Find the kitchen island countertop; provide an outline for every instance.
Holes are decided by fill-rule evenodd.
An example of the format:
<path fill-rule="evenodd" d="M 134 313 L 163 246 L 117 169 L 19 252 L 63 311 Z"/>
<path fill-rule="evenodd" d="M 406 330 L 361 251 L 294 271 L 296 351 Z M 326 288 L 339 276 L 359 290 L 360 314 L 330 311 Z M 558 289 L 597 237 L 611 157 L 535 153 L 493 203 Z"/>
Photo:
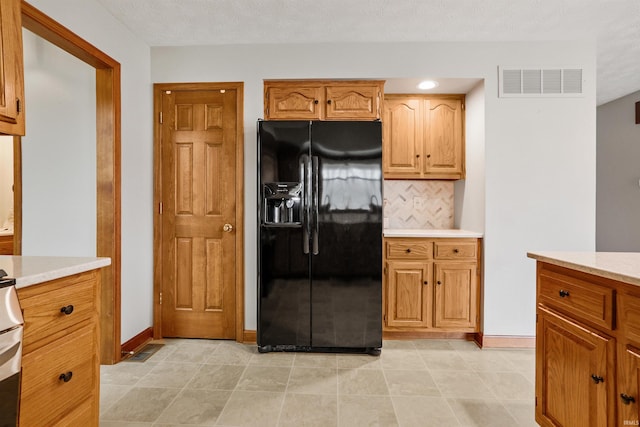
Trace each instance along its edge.
<path fill-rule="evenodd" d="M 107 257 L 64 257 L 42 256 L 0 256 L 0 269 L 4 270 L 8 277 L 16 278 L 16 288 L 20 288 L 72 275 L 107 266 L 111 264 L 111 259 Z"/>
<path fill-rule="evenodd" d="M 482 238 L 483 234 L 481 233 L 467 230 L 453 229 L 397 229 L 385 228 L 383 231 L 383 237 L 405 237 L 428 238 Z"/>
<path fill-rule="evenodd" d="M 640 286 L 640 253 L 620 252 L 528 252 L 527 256 L 541 262 L 547 263 L 595 275 Z"/>

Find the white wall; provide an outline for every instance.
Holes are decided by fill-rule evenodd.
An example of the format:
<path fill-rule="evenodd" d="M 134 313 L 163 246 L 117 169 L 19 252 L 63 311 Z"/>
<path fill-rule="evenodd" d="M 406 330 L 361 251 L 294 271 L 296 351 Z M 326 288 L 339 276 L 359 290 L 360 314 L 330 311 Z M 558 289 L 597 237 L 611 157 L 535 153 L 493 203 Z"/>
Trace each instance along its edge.
<path fill-rule="evenodd" d="M 469 91 L 465 98 L 465 127 L 466 179 L 455 181 L 454 187 L 455 197 L 454 228 L 484 232 L 485 212 L 485 153 L 485 103 L 484 82 L 482 81 Z"/>
<path fill-rule="evenodd" d="M 25 74 L 26 136 L 22 138 L 22 185 L 23 191 L 22 214 L 23 224 L 22 255 L 96 256 L 96 212 L 95 75 L 94 69 L 27 30 L 23 30 Z"/>
<path fill-rule="evenodd" d="M 0 229 L 6 220 L 7 220 L 10 209 L 13 208 L 13 136 L 8 136 L 0 135 Z"/>
<path fill-rule="evenodd" d="M 598 251 L 617 251 L 640 252 L 640 124 L 635 124 L 635 103 L 640 101 L 640 91 L 597 107 L 597 220 L 596 227 Z"/>
<path fill-rule="evenodd" d="M 245 81 L 245 221 L 246 329 L 256 329 L 256 213 L 255 120 L 262 116 L 262 80 L 272 78 L 410 78 L 432 75 L 451 77 L 484 79 L 484 87 L 471 94 L 472 104 L 484 93 L 485 195 L 484 229 L 485 233 L 484 328 L 485 335 L 535 335 L 535 262 L 525 257 L 528 250 L 594 250 L 595 245 L 595 46 L 592 42 L 554 42 L 550 43 L 420 43 L 251 45 L 151 48 L 151 82 Z M 498 99 L 497 69 L 499 65 L 553 66 L 568 64 L 584 68 L 585 96 L 578 98 Z M 469 175 L 466 184 L 482 191 L 482 183 L 472 183 Z M 475 202 L 472 209 L 482 209 L 481 202 Z M 471 158 L 470 165 L 482 162 Z M 475 135 L 473 139 L 482 140 L 482 135 Z M 480 150 L 468 154 L 481 155 Z"/>
<path fill-rule="evenodd" d="M 153 188 L 152 91 L 150 80 L 150 48 L 122 25 L 95 0 L 30 0 L 29 3 L 71 30 L 113 58 L 121 64 L 122 112 L 122 290 L 121 298 L 122 308 L 122 343 L 152 325 L 153 302 L 152 298 L 153 282 Z M 46 121 L 32 118 L 30 111 L 38 106 L 32 106 L 27 98 L 26 108 L 27 138 L 36 132 L 46 133 L 52 146 L 64 142 L 66 132 L 51 132 Z M 95 115 L 89 120 L 77 125 L 87 132 L 89 127 L 95 127 Z M 35 179 L 46 180 L 49 172 L 45 169 L 37 169 Z M 95 163 L 95 154 L 82 154 L 82 161 Z M 49 110 L 50 115 L 63 115 L 65 111 Z M 94 215 L 87 214 L 83 217 L 88 221 L 90 216 L 95 220 L 95 201 Z M 95 129 L 90 138 L 95 148 Z M 90 184 L 95 188 L 95 174 Z M 31 90 L 27 81 L 26 91 Z"/>

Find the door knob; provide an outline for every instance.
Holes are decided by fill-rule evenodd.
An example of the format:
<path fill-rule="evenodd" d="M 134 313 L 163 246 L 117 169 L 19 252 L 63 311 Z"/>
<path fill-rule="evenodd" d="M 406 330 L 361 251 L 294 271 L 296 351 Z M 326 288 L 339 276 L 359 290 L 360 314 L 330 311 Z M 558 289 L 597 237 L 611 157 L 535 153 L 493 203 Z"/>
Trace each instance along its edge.
<path fill-rule="evenodd" d="M 224 223 L 223 230 L 225 232 L 231 232 L 233 230 L 233 226 L 231 224 L 227 223 L 225 225 Z"/>

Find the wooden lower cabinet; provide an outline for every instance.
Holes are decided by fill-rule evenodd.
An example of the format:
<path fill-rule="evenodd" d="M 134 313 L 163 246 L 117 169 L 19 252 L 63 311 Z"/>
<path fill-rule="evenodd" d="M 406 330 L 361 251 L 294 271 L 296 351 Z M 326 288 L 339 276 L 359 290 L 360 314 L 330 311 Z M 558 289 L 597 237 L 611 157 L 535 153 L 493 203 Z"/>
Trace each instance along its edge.
<path fill-rule="evenodd" d="M 384 260 L 385 264 L 384 291 L 384 323 L 383 327 L 386 332 L 416 332 L 420 333 L 441 332 L 469 333 L 478 331 L 480 323 L 479 296 L 479 266 L 480 239 L 385 238 Z"/>
<path fill-rule="evenodd" d="M 581 426 L 640 426 L 640 286 L 539 261 L 537 265 L 536 409 L 536 422 L 542 426 L 566 427 Z"/>
<path fill-rule="evenodd" d="M 612 416 L 614 404 L 614 382 L 615 374 L 611 368 L 615 354 L 615 340 L 583 327 L 560 315 L 542 309 L 538 311 L 537 334 L 536 394 L 538 401 L 536 408 L 536 421 L 542 425 L 551 426 L 593 426 L 591 427 L 614 425 Z"/>
<path fill-rule="evenodd" d="M 99 358 L 98 275 L 96 270 L 19 289 L 18 294 L 25 321 L 23 348 L 19 427 L 56 426 L 97 426 L 99 414 L 99 385 L 100 371 Z"/>

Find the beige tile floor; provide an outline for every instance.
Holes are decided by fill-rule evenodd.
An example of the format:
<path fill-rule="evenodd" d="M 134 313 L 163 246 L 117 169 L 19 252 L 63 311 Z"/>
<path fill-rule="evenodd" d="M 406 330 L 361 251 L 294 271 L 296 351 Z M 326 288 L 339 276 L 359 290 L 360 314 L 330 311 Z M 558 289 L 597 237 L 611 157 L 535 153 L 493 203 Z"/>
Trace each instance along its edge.
<path fill-rule="evenodd" d="M 258 353 L 255 345 L 244 345 L 229 341 L 172 339 L 164 341 L 164 346 L 145 362 L 124 361 L 116 365 L 101 367 L 101 396 L 100 427 L 175 426 L 316 426 L 321 427 L 396 426 L 411 427 L 488 426 L 493 427 L 536 426 L 534 419 L 534 351 L 530 349 L 479 349 L 474 343 L 457 340 L 384 341 L 381 357 L 346 354 Z"/>

